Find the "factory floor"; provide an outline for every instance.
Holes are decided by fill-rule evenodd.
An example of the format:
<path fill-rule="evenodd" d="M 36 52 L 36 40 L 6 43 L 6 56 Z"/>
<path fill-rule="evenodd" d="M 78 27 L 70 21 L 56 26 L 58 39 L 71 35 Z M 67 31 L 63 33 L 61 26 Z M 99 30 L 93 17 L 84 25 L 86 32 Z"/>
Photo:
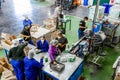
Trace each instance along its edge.
<path fill-rule="evenodd" d="M 43 20 L 52 15 L 54 11 L 55 6 L 51 7 L 51 5 L 47 2 L 41 2 L 38 0 L 5 0 L 5 2 L 2 2 L 2 9 L 0 11 L 0 35 L 2 31 L 3 32 L 6 32 L 17 36 L 18 35 L 19 35 L 23 28 L 22 21 L 24 18 L 24 16 L 28 16 L 33 22 L 34 24 L 38 24 L 42 25 L 43 24 Z M 93 66 L 91 65 L 88 67 L 89 66 L 85 66 L 83 74 L 86 78 L 88 80 L 110 80 L 113 73 L 112 65 L 116 59 L 120 54 L 120 51 L 119 46 L 120 48 L 119 44 L 117 48 L 112 48 L 106 47 L 105 49 L 105 53 L 107 54 L 103 63 L 104 64 L 102 69 L 97 69 Z M 77 35 L 77 31 L 79 24 L 80 19 L 84 17 L 84 16 L 88 16 L 88 8 L 82 7 L 78 7 L 78 8 L 71 11 L 67 11 L 64 13 L 68 15 L 72 15 L 70 17 L 72 21 L 72 26 L 71 30 L 67 29 L 66 31 L 67 31 L 66 35 L 69 40 L 69 44 L 71 45 L 78 40 Z M 3 56 L 5 56 L 3 50 L 1 50 L 0 53 L 0 57 Z M 76 16 L 78 17 L 73 17 Z M 67 26 L 69 25 L 68 23 Z M 89 64 L 84 64 L 87 65 Z M 91 74 L 92 72 L 92 76 Z"/>

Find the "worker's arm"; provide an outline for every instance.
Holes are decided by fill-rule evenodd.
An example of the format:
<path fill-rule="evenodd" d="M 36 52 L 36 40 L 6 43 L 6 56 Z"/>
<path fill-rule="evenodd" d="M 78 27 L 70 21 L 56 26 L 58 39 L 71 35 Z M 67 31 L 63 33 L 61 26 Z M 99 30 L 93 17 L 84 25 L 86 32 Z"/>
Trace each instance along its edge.
<path fill-rule="evenodd" d="M 85 28 L 87 27 L 80 26 L 80 28 Z"/>
<path fill-rule="evenodd" d="M 22 37 L 29 38 L 31 37 L 26 35 L 20 34 L 19 36 Z"/>
<path fill-rule="evenodd" d="M 43 64 L 43 58 L 41 58 L 40 61 L 40 63 L 37 61 L 34 62 L 34 64 L 36 67 L 41 69 L 44 65 Z"/>

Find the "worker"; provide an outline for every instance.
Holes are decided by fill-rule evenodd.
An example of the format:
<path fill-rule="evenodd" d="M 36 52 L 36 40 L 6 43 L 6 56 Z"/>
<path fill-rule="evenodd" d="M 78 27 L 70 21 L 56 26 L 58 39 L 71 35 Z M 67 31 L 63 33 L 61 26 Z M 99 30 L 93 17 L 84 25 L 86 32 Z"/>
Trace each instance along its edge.
<path fill-rule="evenodd" d="M 61 52 L 62 52 L 66 49 L 66 45 L 68 42 L 67 38 L 63 35 L 61 31 L 58 32 L 58 37 L 57 35 L 56 40 L 58 40 L 58 44 L 59 42 L 58 47 Z"/>
<path fill-rule="evenodd" d="M 49 46 L 48 42 L 45 38 L 45 36 L 42 36 L 40 40 L 38 40 L 37 45 L 37 49 L 40 49 L 40 52 L 47 52 L 49 48 Z"/>
<path fill-rule="evenodd" d="M 26 25 L 31 26 L 32 26 L 32 21 L 27 17 L 29 16 L 25 16 L 25 19 L 23 21 L 23 25 L 25 29 Z"/>
<path fill-rule="evenodd" d="M 56 29 L 58 29 L 59 23 L 59 19 L 62 15 L 62 8 L 63 7 L 59 6 L 55 8 L 54 15 L 56 22 Z"/>
<path fill-rule="evenodd" d="M 88 19 L 88 17 L 84 17 L 84 19 L 80 21 L 79 25 L 78 34 L 78 39 L 79 39 L 84 35 L 84 31 L 86 28 L 86 22 Z"/>
<path fill-rule="evenodd" d="M 55 64 L 56 64 L 56 59 L 55 61 L 56 57 L 60 54 L 58 54 L 58 48 L 57 50 L 58 45 L 58 41 L 56 40 L 52 40 L 50 43 L 49 49 L 48 52 L 52 63 Z"/>
<path fill-rule="evenodd" d="M 43 66 L 43 59 L 44 57 L 41 58 L 39 63 L 38 61 L 37 61 L 33 58 L 35 53 L 34 54 L 34 50 L 31 50 L 28 52 L 28 56 L 24 58 L 24 66 L 25 72 L 26 80 L 38 80 L 39 72 L 40 70 Z"/>
<path fill-rule="evenodd" d="M 102 26 L 108 27 L 110 24 L 108 20 L 109 19 L 104 19 L 106 20 L 103 20 Z"/>
<path fill-rule="evenodd" d="M 28 25 L 26 25 L 26 26 L 21 33 L 20 36 L 24 38 L 24 40 L 28 42 L 30 44 L 34 45 L 34 44 L 31 37 L 30 30 L 31 27 Z"/>
<path fill-rule="evenodd" d="M 21 45 L 19 45 L 19 41 L 17 40 L 13 40 L 12 42 L 13 44 L 11 49 L 10 49 L 8 57 L 9 57 L 9 63 L 10 61 L 13 67 L 14 71 L 14 72 L 16 76 L 17 80 L 25 80 L 24 67 L 24 61 L 23 60 L 25 56 L 24 51 L 25 46 L 27 46 L 27 44 Z"/>

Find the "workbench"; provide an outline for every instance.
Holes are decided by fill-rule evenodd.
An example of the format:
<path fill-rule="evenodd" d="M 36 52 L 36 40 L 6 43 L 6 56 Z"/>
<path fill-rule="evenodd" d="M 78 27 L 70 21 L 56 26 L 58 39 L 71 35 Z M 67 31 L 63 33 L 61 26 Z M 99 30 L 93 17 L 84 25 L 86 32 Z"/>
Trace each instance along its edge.
<path fill-rule="evenodd" d="M 43 60 L 44 67 L 43 67 L 41 72 L 40 73 L 40 77 L 42 80 L 46 80 L 46 74 L 50 79 L 57 80 L 77 80 L 78 78 L 82 73 L 84 61 L 82 58 L 76 57 L 75 61 L 73 62 L 69 62 L 69 61 L 62 63 L 65 64 L 65 69 L 60 73 L 55 71 L 51 69 L 49 64 L 50 62 L 50 60 L 48 52 L 45 53 L 43 53 L 35 54 L 34 59 L 36 59 L 39 63 L 40 61 L 40 59 L 43 55 L 44 57 L 44 62 Z M 64 57 L 68 57 L 73 56 L 73 54 L 67 53 L 61 53 L 63 54 L 59 55 L 61 58 Z M 34 49 L 35 49 L 35 46 L 33 46 L 29 44 L 28 43 L 28 47 Z M 4 49 L 5 51 L 6 57 L 8 57 L 8 50 Z M 46 62 L 45 60 L 47 57 L 48 61 Z"/>
<path fill-rule="evenodd" d="M 33 57 L 38 61 L 40 61 L 40 57 L 43 56 L 46 58 L 47 57 L 48 58 L 48 62 L 45 62 L 44 60 L 44 66 L 41 73 L 42 73 L 41 79 L 44 80 L 46 80 L 45 74 L 46 75 L 50 78 L 54 80 L 77 80 L 78 78 L 81 74 L 83 69 L 83 65 L 84 63 L 83 59 L 82 59 L 78 57 L 77 56 L 75 62 L 66 62 L 62 63 L 65 64 L 65 68 L 64 71 L 63 71 L 60 73 L 55 71 L 51 69 L 49 63 L 50 63 L 50 59 L 48 53 L 39 53 L 41 54 L 37 54 Z M 63 53 L 59 56 L 63 57 L 67 57 L 73 55 L 68 53 L 67 53 Z"/>

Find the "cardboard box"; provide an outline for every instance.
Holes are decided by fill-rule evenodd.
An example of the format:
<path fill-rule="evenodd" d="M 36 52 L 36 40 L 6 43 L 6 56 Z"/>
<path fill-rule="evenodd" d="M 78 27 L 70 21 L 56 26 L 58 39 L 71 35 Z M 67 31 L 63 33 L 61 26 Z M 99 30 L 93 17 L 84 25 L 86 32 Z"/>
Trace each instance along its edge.
<path fill-rule="evenodd" d="M 117 73 L 114 80 L 120 80 L 120 73 Z"/>
<path fill-rule="evenodd" d="M 13 75 L 13 71 L 7 70 L 6 68 L 6 70 L 2 72 L 1 80 L 16 80 L 16 78 L 14 74 Z"/>
<path fill-rule="evenodd" d="M 1 43 L 0 46 L 0 50 L 2 50 L 3 49 Z"/>
<path fill-rule="evenodd" d="M 51 30 L 49 31 L 54 31 L 56 28 L 55 19 L 53 18 L 49 18 L 45 20 L 44 19 L 43 23 L 46 29 Z"/>
<path fill-rule="evenodd" d="M 1 38 L 3 38 L 3 39 L 12 41 L 12 40 L 16 39 L 16 36 L 8 34 L 9 33 L 1 33 Z"/>
<path fill-rule="evenodd" d="M 11 41 L 7 40 L 1 40 L 2 49 L 3 48 L 4 48 L 8 50 L 10 50 L 12 43 Z"/>
<path fill-rule="evenodd" d="M 5 57 L 1 57 L 3 58 L 0 58 L 0 64 L 3 68 L 5 71 L 5 69 L 9 69 L 9 70 L 13 71 L 12 65 L 8 63 L 7 59 Z"/>
<path fill-rule="evenodd" d="M 2 65 L 0 65 L 0 73 L 2 73 L 4 71 Z"/>

